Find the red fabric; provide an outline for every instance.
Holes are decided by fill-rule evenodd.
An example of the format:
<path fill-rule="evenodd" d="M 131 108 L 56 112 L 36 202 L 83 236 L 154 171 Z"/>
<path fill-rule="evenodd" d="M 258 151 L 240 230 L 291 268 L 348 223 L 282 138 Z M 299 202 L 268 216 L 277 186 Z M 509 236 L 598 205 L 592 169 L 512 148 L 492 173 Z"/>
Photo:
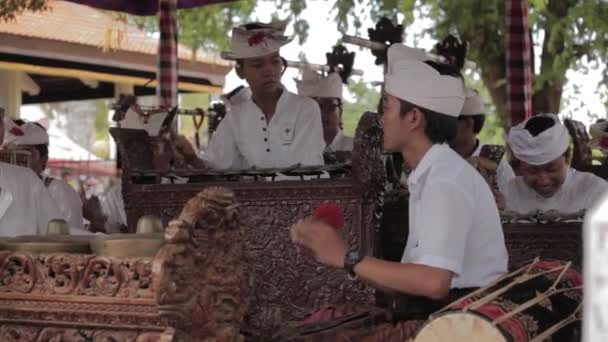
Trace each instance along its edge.
<path fill-rule="evenodd" d="M 266 37 L 264 32 L 259 32 L 254 34 L 248 38 L 248 45 L 251 46 L 255 46 L 261 43 L 265 40 L 265 36 Z"/>
<path fill-rule="evenodd" d="M 23 130 L 17 127 L 14 127 L 9 130 L 9 131 L 12 135 L 17 136 L 24 136 L 24 134 Z"/>
<path fill-rule="evenodd" d="M 177 53 L 178 45 L 178 37 L 176 17 L 177 0 L 160 0 L 159 6 L 160 10 L 159 17 L 160 31 L 159 54 L 158 87 L 157 91 L 158 95 L 158 102 L 159 106 L 167 109 L 175 107 L 177 104 L 178 63 Z"/>
<path fill-rule="evenodd" d="M 528 0 L 506 0 L 506 65 L 507 87 L 507 104 L 510 116 L 510 122 L 511 126 L 518 124 L 528 118 L 532 115 L 532 90 L 531 47 L 528 20 Z"/>
<path fill-rule="evenodd" d="M 335 203 L 327 202 L 329 203 L 324 203 L 317 208 L 314 213 L 315 217 L 323 221 L 332 227 L 336 229 L 340 229 L 344 223 L 344 210 Z"/>

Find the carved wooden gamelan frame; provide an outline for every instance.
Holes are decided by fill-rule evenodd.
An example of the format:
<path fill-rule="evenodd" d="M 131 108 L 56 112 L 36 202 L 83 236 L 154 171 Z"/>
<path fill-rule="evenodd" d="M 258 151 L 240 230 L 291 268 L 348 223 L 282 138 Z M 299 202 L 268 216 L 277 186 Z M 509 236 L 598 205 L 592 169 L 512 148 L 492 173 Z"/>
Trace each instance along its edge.
<path fill-rule="evenodd" d="M 159 216 L 165 222 L 175 216 L 187 200 L 202 189 L 211 186 L 220 186 L 233 190 L 240 205 L 239 211 L 246 227 L 246 238 L 248 250 L 254 263 L 256 284 L 251 309 L 247 316 L 245 329 L 256 335 L 269 335 L 280 327 L 283 323 L 302 319 L 318 306 L 325 304 L 356 303 L 374 303 L 374 291 L 361 283 L 348 280 L 345 272 L 321 266 L 305 250 L 297 249 L 290 241 L 288 227 L 299 219 L 310 215 L 317 206 L 326 201 L 336 202 L 345 209 L 345 224 L 342 232 L 352 246 L 357 246 L 367 254 L 375 254 L 378 246 L 377 242 L 384 175 L 382 160 L 382 131 L 378 123 L 376 114 L 366 112 L 360 121 L 355 138 L 352 175 L 348 177 L 299 181 L 222 182 L 210 181 L 195 183 L 177 184 L 143 184 L 135 180 L 132 159 L 140 157 L 141 153 L 131 154 L 122 152 L 129 148 L 127 139 L 119 139 L 118 144 L 123 157 L 123 193 L 129 228 L 133 230 L 138 218 L 150 214 Z M 151 165 L 149 160 L 135 163 L 141 165 Z"/>

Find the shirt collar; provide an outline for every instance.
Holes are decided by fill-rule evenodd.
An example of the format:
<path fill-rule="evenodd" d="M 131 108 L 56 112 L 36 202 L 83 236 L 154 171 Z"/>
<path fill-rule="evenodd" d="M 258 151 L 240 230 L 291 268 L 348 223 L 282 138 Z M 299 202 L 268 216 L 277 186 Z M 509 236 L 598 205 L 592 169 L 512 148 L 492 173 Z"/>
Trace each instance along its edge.
<path fill-rule="evenodd" d="M 335 145 L 343 138 L 343 133 L 341 129 L 340 130 L 339 128 L 337 133 L 330 144 L 326 147 L 332 148 L 336 146 Z"/>
<path fill-rule="evenodd" d="M 408 178 L 408 187 L 411 191 L 416 188 L 431 167 L 436 161 L 449 147 L 445 144 L 433 144 L 431 148 L 426 152 L 414 170 L 413 169 Z"/>

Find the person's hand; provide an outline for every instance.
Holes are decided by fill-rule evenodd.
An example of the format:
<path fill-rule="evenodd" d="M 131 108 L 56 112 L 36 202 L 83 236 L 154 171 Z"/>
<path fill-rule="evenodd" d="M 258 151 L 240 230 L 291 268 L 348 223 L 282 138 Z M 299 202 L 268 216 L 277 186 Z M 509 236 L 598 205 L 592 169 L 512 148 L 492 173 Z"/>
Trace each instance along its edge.
<path fill-rule="evenodd" d="M 482 157 L 478 157 L 478 168 L 482 168 L 493 173 L 495 173 L 497 169 L 498 165 L 497 163 L 489 159 Z"/>
<path fill-rule="evenodd" d="M 175 149 L 185 160 L 189 160 L 197 158 L 197 154 L 192 145 L 184 135 L 174 135 L 172 142 Z"/>
<path fill-rule="evenodd" d="M 82 210 L 83 217 L 89 221 L 90 225 L 89 230 L 92 232 L 105 232 L 105 225 L 107 218 L 103 213 L 99 199 L 97 196 L 93 196 L 89 199 L 84 201 L 83 205 Z"/>
<path fill-rule="evenodd" d="M 305 247 L 312 251 L 318 261 L 324 264 L 340 268 L 344 268 L 344 259 L 348 250 L 345 242 L 336 230 L 324 222 L 313 217 L 310 217 L 299 221 L 290 228 L 291 239 L 294 243 Z"/>
<path fill-rule="evenodd" d="M 195 168 L 201 169 L 206 168 L 204 163 L 198 156 L 195 150 L 190 142 L 185 136 L 181 135 L 175 135 L 173 138 L 172 145 L 174 149 L 174 153 L 180 157 L 189 165 Z"/>

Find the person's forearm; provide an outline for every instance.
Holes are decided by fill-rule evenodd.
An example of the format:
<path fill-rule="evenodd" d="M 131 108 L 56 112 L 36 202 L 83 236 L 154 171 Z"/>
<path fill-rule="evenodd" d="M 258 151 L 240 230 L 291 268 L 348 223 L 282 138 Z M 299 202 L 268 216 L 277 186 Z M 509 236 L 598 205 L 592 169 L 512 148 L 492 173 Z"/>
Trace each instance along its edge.
<path fill-rule="evenodd" d="M 389 291 L 396 291 L 407 294 L 428 297 L 434 299 L 439 299 L 445 297 L 449 291 L 451 280 L 451 272 L 427 266 L 386 261 L 371 257 L 365 257 L 362 261 L 355 266 L 355 272 L 365 281 L 374 284 L 381 289 Z"/>

